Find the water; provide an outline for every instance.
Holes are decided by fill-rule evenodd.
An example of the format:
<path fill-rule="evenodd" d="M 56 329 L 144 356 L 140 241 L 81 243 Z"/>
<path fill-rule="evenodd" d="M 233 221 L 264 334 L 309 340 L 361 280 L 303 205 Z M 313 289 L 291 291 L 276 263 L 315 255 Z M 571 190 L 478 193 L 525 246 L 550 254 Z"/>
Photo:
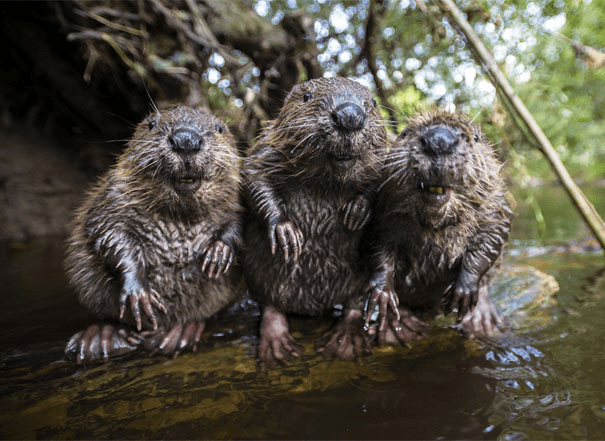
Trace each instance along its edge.
<path fill-rule="evenodd" d="M 293 327 L 305 343 L 306 353 L 289 366 L 266 373 L 258 372 L 253 358 L 258 314 L 252 306 L 244 305 L 245 320 L 240 319 L 242 311 L 231 311 L 210 324 L 205 347 L 195 354 L 184 354 L 175 360 L 142 356 L 81 367 L 62 359 L 62 347 L 69 336 L 94 320 L 67 289 L 61 265 L 62 242 L 50 239 L 24 248 L 6 247 L 0 251 L 0 285 L 2 289 L 0 320 L 0 438 L 177 438 L 504 439 L 602 439 L 605 428 L 605 298 L 605 264 L 602 253 L 595 250 L 586 230 L 559 188 L 542 188 L 537 196 L 547 225 L 540 227 L 530 206 L 520 205 L 506 265 L 529 265 L 555 277 L 560 286 L 555 302 L 524 311 L 512 297 L 519 288 L 519 278 L 529 286 L 536 283 L 526 272 L 515 279 L 511 274 L 498 284 L 501 305 L 513 322 L 513 329 L 497 345 L 465 340 L 443 322 L 426 339 L 407 348 L 381 348 L 359 362 L 326 361 L 312 353 L 313 341 L 330 324 L 328 320 L 293 320 Z M 600 188 L 588 193 L 600 212 L 604 213 L 605 201 L 599 200 Z"/>

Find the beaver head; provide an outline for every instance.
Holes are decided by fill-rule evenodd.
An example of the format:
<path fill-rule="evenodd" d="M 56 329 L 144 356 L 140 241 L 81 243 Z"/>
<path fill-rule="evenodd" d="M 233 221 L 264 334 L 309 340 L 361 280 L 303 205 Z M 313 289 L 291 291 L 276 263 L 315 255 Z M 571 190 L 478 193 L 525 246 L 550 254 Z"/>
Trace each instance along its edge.
<path fill-rule="evenodd" d="M 289 165 L 305 171 L 305 176 L 312 178 L 319 175 L 342 182 L 357 178 L 368 170 L 368 166 L 376 168 L 378 161 L 377 151 L 386 145 L 386 131 L 377 104 L 368 88 L 352 80 L 341 78 L 318 78 L 296 85 L 287 96 L 279 115 L 264 131 L 261 143 L 271 145 L 285 155 Z"/>
<path fill-rule="evenodd" d="M 386 161 L 387 185 L 399 194 L 402 208 L 413 209 L 422 222 L 434 229 L 461 222 L 473 223 L 475 218 L 473 214 L 482 203 L 490 199 L 490 195 L 496 191 L 501 180 L 499 176 L 500 166 L 492 150 L 477 127 L 464 115 L 442 111 L 431 111 L 419 115 L 410 119 L 408 126 L 398 137 Z"/>
<path fill-rule="evenodd" d="M 196 109 L 180 105 L 166 110 L 152 112 L 139 124 L 119 163 L 133 180 L 132 186 L 137 187 L 157 203 L 167 202 L 172 206 L 203 198 L 208 186 L 216 187 L 223 180 L 239 175 L 238 167 L 239 161 L 232 136 L 224 123 L 204 109 L 200 108 Z"/>

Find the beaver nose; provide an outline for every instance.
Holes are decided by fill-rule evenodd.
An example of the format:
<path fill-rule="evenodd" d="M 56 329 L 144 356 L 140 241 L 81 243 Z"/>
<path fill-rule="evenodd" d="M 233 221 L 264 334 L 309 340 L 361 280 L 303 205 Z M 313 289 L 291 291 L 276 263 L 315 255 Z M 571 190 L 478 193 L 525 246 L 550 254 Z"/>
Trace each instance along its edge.
<path fill-rule="evenodd" d="M 359 130 L 364 127 L 365 119 L 365 114 L 362 108 L 358 105 L 352 102 L 346 102 L 337 106 L 331 113 L 332 122 L 335 127 L 342 130 L 353 131 Z"/>
<path fill-rule="evenodd" d="M 446 128 L 440 127 L 435 127 L 430 129 L 423 135 L 422 142 L 425 152 L 438 155 L 439 154 L 448 154 L 453 152 L 458 144 L 458 139 L 456 135 Z"/>
<path fill-rule="evenodd" d="M 202 137 L 194 130 L 186 128 L 179 128 L 169 135 L 168 139 L 172 149 L 178 153 L 193 153 L 197 152 L 201 149 L 203 142 Z"/>

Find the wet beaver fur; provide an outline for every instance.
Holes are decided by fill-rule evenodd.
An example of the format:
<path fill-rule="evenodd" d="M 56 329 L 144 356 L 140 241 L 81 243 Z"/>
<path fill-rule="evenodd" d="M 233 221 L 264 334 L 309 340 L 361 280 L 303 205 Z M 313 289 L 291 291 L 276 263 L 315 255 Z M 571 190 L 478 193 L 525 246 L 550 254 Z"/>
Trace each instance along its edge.
<path fill-rule="evenodd" d="M 261 365 L 266 366 L 301 354 L 303 347 L 290 335 L 286 314 L 317 316 L 328 312 L 337 305 L 344 305 L 343 317 L 335 327 L 316 343 L 317 350 L 327 355 L 349 359 L 357 357 L 370 348 L 363 330 L 363 314 L 364 287 L 369 276 L 360 259 L 360 241 L 363 228 L 369 219 L 379 176 L 379 152 L 386 146 L 386 131 L 374 98 L 366 87 L 347 78 L 311 79 L 294 87 L 288 95 L 278 116 L 264 128 L 245 165 L 247 199 L 251 210 L 245 228 L 245 247 L 242 259 L 245 279 L 250 293 L 263 307 L 258 354 Z"/>
<path fill-rule="evenodd" d="M 239 266 L 232 263 L 241 239 L 241 162 L 232 137 L 224 123 L 203 109 L 177 106 L 165 111 L 154 111 L 141 122 L 115 166 L 100 179 L 77 212 L 72 233 L 67 246 L 66 268 L 70 284 L 75 289 L 82 304 L 107 323 L 92 326 L 74 335 L 66 346 L 66 354 L 75 355 L 78 362 L 112 356 L 133 350 L 142 342 L 149 349 L 176 356 L 183 349 L 195 349 L 200 340 L 205 320 L 234 299 L 241 274 Z"/>
<path fill-rule="evenodd" d="M 380 317 L 379 341 L 405 343 L 424 334 L 427 328 L 422 318 L 434 316 L 443 307 L 447 314 L 457 308 L 463 331 L 470 336 L 492 336 L 503 323 L 489 297 L 488 287 L 492 271 L 508 238 L 513 214 L 507 199 L 499 161 L 477 127 L 463 115 L 434 110 L 413 117 L 393 145 L 385 161 L 384 175 L 370 228 L 374 273 L 370 284 L 369 313 L 378 309 Z M 366 324 L 370 321 L 371 314 L 367 315 Z"/>

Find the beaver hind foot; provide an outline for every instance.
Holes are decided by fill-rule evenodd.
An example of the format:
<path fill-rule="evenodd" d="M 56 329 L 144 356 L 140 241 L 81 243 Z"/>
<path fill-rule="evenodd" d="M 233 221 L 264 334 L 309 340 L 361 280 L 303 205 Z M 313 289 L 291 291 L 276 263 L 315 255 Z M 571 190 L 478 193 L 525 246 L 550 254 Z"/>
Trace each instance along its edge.
<path fill-rule="evenodd" d="M 185 324 L 175 324 L 170 330 L 160 329 L 156 331 L 146 331 L 141 334 L 144 338 L 142 345 L 154 355 L 159 354 L 176 358 L 185 350 L 196 351 L 201 341 L 202 334 L 205 328 L 205 321 L 192 321 Z"/>
<path fill-rule="evenodd" d="M 137 349 L 142 340 L 139 334 L 133 332 L 125 327 L 108 324 L 93 324 L 86 329 L 73 335 L 67 343 L 64 351 L 67 358 L 75 357 L 77 364 L 82 364 L 83 362 L 90 361 L 102 360 L 106 362 L 111 358 L 124 355 Z"/>
<path fill-rule="evenodd" d="M 358 359 L 365 355 L 372 354 L 371 345 L 363 328 L 364 320 L 361 310 L 349 309 L 341 320 L 329 331 L 317 340 L 316 345 L 316 351 L 324 356 L 328 358 L 335 358 L 349 361 Z"/>
<path fill-rule="evenodd" d="M 261 370 L 268 368 L 273 368 L 278 362 L 287 365 L 289 360 L 294 357 L 298 357 L 303 354 L 304 348 L 289 332 L 289 330 L 286 316 L 271 305 L 267 305 L 264 309 L 261 324 L 261 336 L 258 351 L 258 356 L 261 366 Z"/>
<path fill-rule="evenodd" d="M 506 324 L 493 303 L 490 299 L 487 286 L 482 286 L 479 290 L 478 300 L 474 309 L 463 316 L 459 320 L 459 324 L 463 333 L 467 338 L 474 339 L 480 339 L 484 338 L 491 339 L 498 337 L 506 328 Z"/>

